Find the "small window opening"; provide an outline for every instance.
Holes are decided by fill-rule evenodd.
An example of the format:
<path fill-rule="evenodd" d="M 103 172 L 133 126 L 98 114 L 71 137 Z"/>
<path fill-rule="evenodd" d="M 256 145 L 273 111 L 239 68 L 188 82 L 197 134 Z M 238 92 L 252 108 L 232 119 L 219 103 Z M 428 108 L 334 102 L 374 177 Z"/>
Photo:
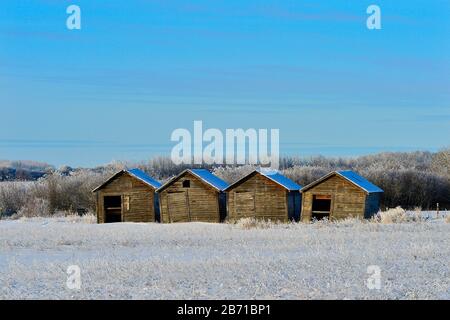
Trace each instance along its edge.
<path fill-rule="evenodd" d="M 190 188 L 190 180 L 184 180 L 183 183 L 183 187 L 186 188 Z"/>

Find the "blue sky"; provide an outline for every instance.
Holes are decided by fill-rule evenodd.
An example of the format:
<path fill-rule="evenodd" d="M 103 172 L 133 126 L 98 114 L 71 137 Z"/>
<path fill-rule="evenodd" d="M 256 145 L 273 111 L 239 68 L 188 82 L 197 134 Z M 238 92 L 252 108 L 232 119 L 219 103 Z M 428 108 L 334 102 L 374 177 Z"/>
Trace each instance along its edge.
<path fill-rule="evenodd" d="M 24 0 L 1 2 L 0 10 L 0 159 L 29 159 L 49 162 L 56 165 L 92 166 L 116 160 L 143 160 L 157 154 L 168 154 L 175 143 L 170 141 L 170 133 L 177 128 L 192 129 L 194 120 L 202 120 L 205 128 L 279 128 L 281 154 L 351 156 L 382 151 L 435 150 L 450 144 L 450 2 L 445 0 L 347 1 L 236 1 L 183 1 L 157 0 L 101 1 Z M 382 30 L 366 29 L 366 8 L 371 4 L 380 5 L 382 15 Z M 66 8 L 71 4 L 80 5 L 82 30 L 66 29 Z"/>

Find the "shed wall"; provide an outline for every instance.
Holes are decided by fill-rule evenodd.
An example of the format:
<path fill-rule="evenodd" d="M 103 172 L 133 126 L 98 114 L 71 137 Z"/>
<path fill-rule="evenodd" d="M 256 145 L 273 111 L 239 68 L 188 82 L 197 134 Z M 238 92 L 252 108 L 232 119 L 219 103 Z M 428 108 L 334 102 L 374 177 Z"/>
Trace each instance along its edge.
<path fill-rule="evenodd" d="M 151 222 L 155 221 L 155 210 L 154 206 L 155 196 L 154 189 L 141 181 L 127 174 L 121 174 L 105 186 L 96 192 L 97 202 L 97 213 L 98 223 L 104 223 L 105 216 L 104 205 L 104 196 L 122 196 L 122 222 Z M 129 210 L 125 205 L 125 197 L 129 197 Z"/>
<path fill-rule="evenodd" d="M 236 220 L 241 218 L 250 217 L 280 221 L 288 221 L 288 197 L 285 189 L 269 179 L 258 174 L 256 174 L 227 192 L 228 218 L 232 220 Z"/>
<path fill-rule="evenodd" d="M 330 219 L 341 219 L 349 217 L 357 217 L 364 218 L 365 209 L 366 193 L 362 190 L 350 182 L 339 176 L 335 175 L 308 190 L 302 193 L 302 204 L 301 221 L 311 221 L 313 197 L 315 195 L 331 195 L 331 208 Z"/>
<path fill-rule="evenodd" d="M 219 205 L 219 193 L 200 179 L 188 172 L 180 177 L 169 186 L 160 192 L 160 206 L 161 222 L 165 223 L 176 222 L 201 221 L 206 222 L 220 222 Z M 190 180 L 190 188 L 183 187 L 183 181 Z"/>

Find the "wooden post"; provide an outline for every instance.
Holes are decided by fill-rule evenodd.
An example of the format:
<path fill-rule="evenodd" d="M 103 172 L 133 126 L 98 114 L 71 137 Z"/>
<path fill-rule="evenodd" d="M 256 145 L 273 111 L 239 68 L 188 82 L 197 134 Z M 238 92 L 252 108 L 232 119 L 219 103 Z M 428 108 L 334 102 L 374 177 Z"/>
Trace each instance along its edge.
<path fill-rule="evenodd" d="M 437 203 L 437 218 L 439 218 L 439 203 Z"/>

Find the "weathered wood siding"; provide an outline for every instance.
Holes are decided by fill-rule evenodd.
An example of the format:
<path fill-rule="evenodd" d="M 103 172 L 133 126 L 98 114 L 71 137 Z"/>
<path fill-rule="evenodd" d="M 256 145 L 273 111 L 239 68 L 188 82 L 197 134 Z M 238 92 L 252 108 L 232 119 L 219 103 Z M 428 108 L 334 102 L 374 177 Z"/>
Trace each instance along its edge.
<path fill-rule="evenodd" d="M 350 217 L 357 217 L 364 218 L 365 208 L 366 193 L 362 190 L 350 182 L 339 176 L 335 175 L 308 190 L 302 193 L 302 204 L 301 221 L 310 221 L 312 213 L 313 195 L 331 195 L 331 206 L 330 219 L 340 219 Z"/>
<path fill-rule="evenodd" d="M 207 222 L 220 222 L 219 203 L 219 192 L 195 176 L 187 172 L 165 189 L 160 192 L 160 202 L 161 222 L 165 223 L 178 222 L 200 221 Z M 190 179 L 190 188 L 183 187 L 183 182 Z"/>
<path fill-rule="evenodd" d="M 287 191 L 276 183 L 265 177 L 258 174 L 255 175 L 233 188 L 227 191 L 228 219 L 235 220 L 246 217 L 251 217 L 263 219 L 269 219 L 275 221 L 288 221 L 288 204 Z"/>
<path fill-rule="evenodd" d="M 137 179 L 127 174 L 122 174 L 110 182 L 105 186 L 96 192 L 97 202 L 97 213 L 98 223 L 103 223 L 105 218 L 104 199 L 105 196 L 121 196 L 122 200 L 122 222 L 154 222 L 155 220 L 154 200 L 155 194 L 154 189 Z M 129 201 L 129 206 L 125 204 Z"/>

